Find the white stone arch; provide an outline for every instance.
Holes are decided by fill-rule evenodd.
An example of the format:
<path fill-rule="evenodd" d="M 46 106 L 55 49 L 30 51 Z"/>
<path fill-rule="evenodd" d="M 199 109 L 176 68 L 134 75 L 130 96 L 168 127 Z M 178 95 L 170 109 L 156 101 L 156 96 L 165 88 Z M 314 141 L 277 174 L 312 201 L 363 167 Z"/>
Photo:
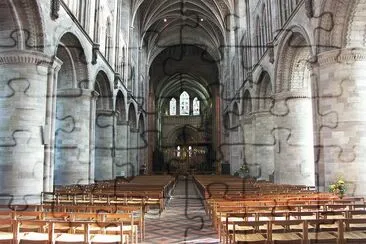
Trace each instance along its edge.
<path fill-rule="evenodd" d="M 142 113 L 139 113 L 138 120 L 138 125 L 137 123 L 138 128 L 137 129 L 139 130 L 140 134 L 144 134 L 145 132 L 146 125 L 145 124 L 145 118 L 144 113 L 140 112 Z"/>
<path fill-rule="evenodd" d="M 288 91 L 289 87 L 291 68 L 293 62 L 294 54 L 300 49 L 304 48 L 308 48 L 310 52 L 309 57 L 309 63 L 311 62 L 311 58 L 313 55 L 313 51 L 311 46 L 311 42 L 308 34 L 304 28 L 300 26 L 292 26 L 289 30 L 287 34 L 280 41 L 276 59 L 274 77 L 275 82 L 273 91 L 276 93 L 283 91 Z"/>
<path fill-rule="evenodd" d="M 126 101 L 125 97 L 122 91 L 120 90 L 118 90 L 116 97 L 115 110 L 118 112 L 117 123 L 122 123 L 122 124 L 127 122 L 127 116 Z"/>
<path fill-rule="evenodd" d="M 253 110 L 253 101 L 251 93 L 249 89 L 245 89 L 243 94 L 242 109 L 242 113 L 244 117 L 247 117 Z"/>
<path fill-rule="evenodd" d="M 273 95 L 273 91 L 272 80 L 270 74 L 266 71 L 262 71 L 258 79 L 257 86 L 257 90 L 256 94 L 257 94 L 256 98 L 257 102 L 257 107 L 258 111 L 268 111 L 271 107 L 272 100 L 271 96 Z"/>
<path fill-rule="evenodd" d="M 137 110 L 134 102 L 130 102 L 128 106 L 128 123 L 130 127 L 130 129 L 137 129 L 138 125 L 137 122 Z"/>
<path fill-rule="evenodd" d="M 240 112 L 238 102 L 235 101 L 232 106 L 231 117 L 231 127 L 233 130 L 237 130 L 240 125 Z"/>
<path fill-rule="evenodd" d="M 85 50 L 80 40 L 74 33 L 70 32 L 65 32 L 60 38 L 56 47 L 55 52 L 55 56 L 63 62 L 58 76 L 59 80 L 57 83 L 57 89 L 72 88 L 89 88 L 89 78 L 88 65 L 87 64 Z M 62 76 L 68 76 L 67 79 L 71 78 L 71 80 L 64 80 L 69 85 L 63 84 Z"/>
<path fill-rule="evenodd" d="M 109 79 L 106 73 L 102 71 L 99 71 L 96 76 L 95 79 L 94 85 L 94 89 L 98 94 L 96 105 L 97 110 L 100 109 L 108 110 L 112 110 L 113 108 L 113 94 Z"/>

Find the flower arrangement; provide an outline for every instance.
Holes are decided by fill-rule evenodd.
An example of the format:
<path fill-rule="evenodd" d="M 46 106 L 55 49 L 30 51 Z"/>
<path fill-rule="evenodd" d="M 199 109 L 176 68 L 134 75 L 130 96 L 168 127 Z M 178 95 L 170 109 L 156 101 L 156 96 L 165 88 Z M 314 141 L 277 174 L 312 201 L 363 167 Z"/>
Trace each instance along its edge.
<path fill-rule="evenodd" d="M 340 198 L 344 198 L 343 197 L 346 192 L 346 189 L 345 182 L 343 178 L 344 177 L 339 177 L 335 183 L 329 185 L 329 192 L 331 192 L 338 195 Z"/>
<path fill-rule="evenodd" d="M 247 164 L 245 163 L 243 164 L 242 164 L 240 168 L 233 174 L 236 176 L 248 176 L 249 172 L 249 168 Z"/>

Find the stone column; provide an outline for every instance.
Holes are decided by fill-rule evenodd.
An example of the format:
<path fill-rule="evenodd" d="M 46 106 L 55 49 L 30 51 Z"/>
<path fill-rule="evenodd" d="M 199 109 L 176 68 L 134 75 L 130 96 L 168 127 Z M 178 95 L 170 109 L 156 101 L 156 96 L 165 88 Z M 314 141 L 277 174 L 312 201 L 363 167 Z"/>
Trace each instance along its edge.
<path fill-rule="evenodd" d="M 24 204 L 37 203 L 40 201 L 40 194 L 43 190 L 44 164 L 44 134 L 42 134 L 46 119 L 46 100 L 48 81 L 48 73 L 52 63 L 48 57 L 40 53 L 13 50 L 8 52 L 2 52 L 0 56 L 0 71 L 1 75 L 0 82 L 1 89 L 0 98 L 0 117 L 1 122 L 0 131 L 0 202 L 3 204 L 9 204 L 20 203 Z"/>
<path fill-rule="evenodd" d="M 95 138 L 95 180 L 108 180 L 113 179 L 113 157 L 112 153 L 113 147 L 113 129 L 114 119 L 115 113 L 111 110 L 97 110 L 96 113 Z"/>
<path fill-rule="evenodd" d="M 54 150 L 55 144 L 55 129 L 56 105 L 56 94 L 58 74 L 62 64 L 62 61 L 55 57 L 54 58 L 52 67 L 49 67 L 48 78 L 47 92 L 46 109 L 46 119 L 45 126 L 43 130 L 44 138 L 44 144 L 46 145 L 44 153 L 44 186 L 43 191 L 53 191 L 54 177 L 54 160 L 55 154 Z"/>
<path fill-rule="evenodd" d="M 128 138 L 129 142 L 128 147 L 128 153 L 129 163 L 132 167 L 130 173 L 130 175 L 134 175 L 132 176 L 138 175 L 139 171 L 138 156 L 138 146 L 137 141 L 139 133 L 137 129 L 133 128 L 130 128 L 129 136 Z"/>
<path fill-rule="evenodd" d="M 311 94 L 310 91 L 294 91 L 275 94 L 275 105 L 272 111 L 276 118 L 276 126 L 272 132 L 274 138 L 276 143 L 275 148 L 275 173 L 274 177 L 276 183 L 282 183 L 299 184 L 311 186 L 315 185 L 314 147 L 313 130 L 313 107 Z M 307 90 L 305 87 L 303 90 Z"/>
<path fill-rule="evenodd" d="M 129 169 L 127 149 L 127 133 L 128 127 L 127 122 L 123 121 L 119 122 L 117 122 L 116 131 L 116 141 L 115 162 L 115 168 L 114 173 L 115 171 L 115 176 L 122 176 L 126 177 L 130 175 L 128 175 Z"/>
<path fill-rule="evenodd" d="M 230 137 L 229 135 L 230 141 L 229 149 L 230 151 L 230 161 L 231 173 L 233 173 L 239 169 L 243 162 L 243 157 L 242 159 L 243 154 L 242 149 L 243 149 L 243 145 L 242 128 L 240 125 L 239 127 L 234 129 L 230 130 Z"/>
<path fill-rule="evenodd" d="M 89 149 L 90 137 L 90 103 L 92 95 L 92 90 L 81 89 L 77 88 L 57 90 L 56 126 L 55 135 L 56 142 L 55 149 L 55 163 L 54 177 L 55 185 L 88 184 L 89 180 L 90 154 Z"/>
<path fill-rule="evenodd" d="M 216 164 L 215 166 L 216 170 L 216 174 L 221 174 L 221 160 L 225 160 L 221 156 L 226 154 L 220 154 L 223 152 L 222 137 L 224 131 L 220 128 L 224 128 L 221 111 L 221 103 L 222 103 L 220 91 L 220 86 L 218 85 L 211 88 L 213 89 L 214 107 L 213 105 L 214 111 L 214 120 L 212 128 L 216 128 L 216 130 L 212 131 L 213 139 L 213 144 L 214 152 L 216 152 L 215 158 Z"/>
<path fill-rule="evenodd" d="M 90 113 L 89 134 L 89 184 L 94 183 L 95 175 L 95 136 L 96 106 L 96 102 L 98 98 L 99 94 L 98 92 L 94 91 L 92 91 L 92 95 L 90 101 Z"/>
<path fill-rule="evenodd" d="M 255 155 L 253 161 L 247 162 L 252 166 L 249 168 L 254 168 L 255 165 L 260 168 L 260 172 L 254 172 L 258 175 L 259 174 L 261 179 L 269 180 L 273 180 L 274 167 L 274 147 L 275 139 L 272 131 L 274 127 L 273 117 L 271 113 L 267 111 L 260 111 L 253 114 L 254 117 L 253 122 L 253 127 L 255 128 L 254 139 L 254 148 L 253 148 Z"/>
<path fill-rule="evenodd" d="M 140 166 L 145 163 L 146 163 L 147 156 L 147 144 L 148 146 L 146 139 L 146 133 L 145 135 L 142 131 L 145 129 L 141 128 L 140 129 L 138 133 L 137 132 L 139 149 L 138 155 L 139 153 L 139 158 Z"/>
<path fill-rule="evenodd" d="M 366 77 L 365 69 L 366 65 L 366 49 L 345 49 L 340 50 L 326 52 L 319 55 L 318 60 L 319 65 L 317 75 L 318 94 L 316 96 L 319 105 L 317 112 L 318 116 L 317 120 L 319 125 L 316 131 L 317 137 L 317 146 L 320 150 L 318 162 L 319 181 L 321 188 L 327 190 L 329 185 L 335 181 L 339 176 L 343 176 L 347 184 L 347 194 L 366 195 L 366 169 L 365 165 L 366 159 Z"/>

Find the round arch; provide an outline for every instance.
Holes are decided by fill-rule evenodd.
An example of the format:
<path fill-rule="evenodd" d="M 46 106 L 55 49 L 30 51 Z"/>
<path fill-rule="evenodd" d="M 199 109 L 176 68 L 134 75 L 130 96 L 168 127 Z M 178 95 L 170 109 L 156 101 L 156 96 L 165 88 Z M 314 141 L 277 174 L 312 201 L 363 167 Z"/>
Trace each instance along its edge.
<path fill-rule="evenodd" d="M 111 110 L 112 108 L 112 102 L 113 98 L 112 91 L 110 86 L 110 82 L 105 72 L 101 71 L 99 71 L 96 76 L 94 85 L 94 89 L 98 94 L 96 105 L 97 110 L 102 109 L 107 110 Z"/>
<path fill-rule="evenodd" d="M 293 67 L 291 67 L 294 61 L 294 58 L 297 53 L 306 51 L 309 54 L 305 61 L 309 64 L 311 64 L 313 55 L 314 53 L 312 48 L 311 48 L 309 36 L 305 30 L 301 27 L 295 26 L 290 29 L 288 34 L 281 40 L 277 58 L 277 61 L 275 65 L 275 78 L 274 91 L 277 93 L 283 91 L 287 91 L 291 88 L 289 86 L 290 76 Z"/>
<path fill-rule="evenodd" d="M 88 76 L 88 69 L 84 49 L 81 43 L 77 37 L 71 32 L 68 32 L 61 36 L 61 37 L 55 54 L 57 58 L 63 62 L 58 76 L 57 89 L 79 88 L 83 88 L 85 89 L 89 87 Z"/>

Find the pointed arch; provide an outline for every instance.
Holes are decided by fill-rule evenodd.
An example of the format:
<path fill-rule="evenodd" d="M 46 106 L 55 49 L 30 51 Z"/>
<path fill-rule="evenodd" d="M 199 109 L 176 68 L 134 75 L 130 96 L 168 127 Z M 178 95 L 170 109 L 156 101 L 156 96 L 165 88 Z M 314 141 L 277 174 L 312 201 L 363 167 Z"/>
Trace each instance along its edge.
<path fill-rule="evenodd" d="M 193 115 L 200 115 L 200 101 L 196 96 L 193 100 Z"/>
<path fill-rule="evenodd" d="M 118 91 L 116 98 L 116 111 L 118 112 L 117 123 L 125 123 L 126 121 L 126 110 L 125 99 L 123 93 L 120 91 Z"/>
<path fill-rule="evenodd" d="M 170 100 L 169 105 L 169 115 L 173 116 L 177 115 L 177 102 L 175 98 L 174 97 Z"/>
<path fill-rule="evenodd" d="M 239 125 L 240 116 L 239 111 L 239 107 L 237 102 L 234 102 L 232 111 L 231 116 L 231 128 L 235 130 L 237 130 L 240 124 Z"/>
<path fill-rule="evenodd" d="M 140 113 L 138 123 L 138 129 L 141 135 L 142 134 L 145 132 L 145 121 L 144 117 L 142 113 Z"/>
<path fill-rule="evenodd" d="M 135 103 L 130 103 L 128 113 L 128 122 L 130 126 L 130 128 L 131 130 L 136 129 L 138 125 L 137 126 L 136 110 L 134 104 Z"/>
<path fill-rule="evenodd" d="M 260 76 L 258 83 L 258 109 L 260 111 L 267 111 L 270 109 L 272 101 L 272 99 L 271 97 L 273 93 L 271 79 L 268 73 L 269 72 L 263 71 L 261 75 Z"/>
<path fill-rule="evenodd" d="M 252 98 L 250 93 L 249 90 L 245 90 L 243 97 L 243 114 L 244 116 L 248 116 L 252 111 L 253 110 L 252 105 Z"/>
<path fill-rule="evenodd" d="M 183 91 L 180 96 L 180 102 L 179 100 L 180 105 L 179 109 L 180 113 L 180 115 L 189 115 L 190 113 L 190 98 L 189 94 L 185 91 Z"/>

